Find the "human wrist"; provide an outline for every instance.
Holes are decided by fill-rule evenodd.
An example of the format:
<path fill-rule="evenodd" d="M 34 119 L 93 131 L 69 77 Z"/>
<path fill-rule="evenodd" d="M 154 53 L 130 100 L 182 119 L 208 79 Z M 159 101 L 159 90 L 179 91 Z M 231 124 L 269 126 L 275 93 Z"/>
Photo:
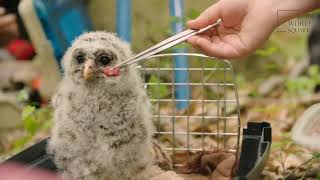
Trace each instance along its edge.
<path fill-rule="evenodd" d="M 271 9 L 272 17 L 275 17 L 276 21 L 275 26 L 278 26 L 292 19 L 302 15 L 308 12 L 310 12 L 320 7 L 320 0 L 271 0 L 270 3 L 272 3 L 270 7 Z"/>

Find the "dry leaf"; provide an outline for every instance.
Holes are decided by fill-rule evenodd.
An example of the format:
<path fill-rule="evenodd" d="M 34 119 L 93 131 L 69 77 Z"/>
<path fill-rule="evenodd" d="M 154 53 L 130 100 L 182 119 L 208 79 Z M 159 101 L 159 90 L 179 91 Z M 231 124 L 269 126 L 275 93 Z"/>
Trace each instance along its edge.
<path fill-rule="evenodd" d="M 149 180 L 184 180 L 183 178 L 178 175 L 173 171 L 166 171 L 168 172 L 161 173 L 161 174 L 154 177 Z"/>

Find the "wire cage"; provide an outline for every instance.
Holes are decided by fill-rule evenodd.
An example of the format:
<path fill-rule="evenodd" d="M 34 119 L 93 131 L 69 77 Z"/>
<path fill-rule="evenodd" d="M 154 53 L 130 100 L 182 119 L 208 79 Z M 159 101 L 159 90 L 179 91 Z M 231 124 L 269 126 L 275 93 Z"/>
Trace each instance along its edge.
<path fill-rule="evenodd" d="M 235 153 L 238 163 L 238 167 L 236 176 L 240 179 L 259 179 L 262 171 L 267 162 L 269 155 L 271 143 L 272 131 L 270 123 L 264 122 L 249 122 L 243 132 L 241 146 L 241 154 L 239 153 L 240 133 L 240 115 L 238 95 L 234 72 L 231 65 L 228 61 L 214 59 L 214 58 L 199 54 L 181 53 L 174 53 L 172 54 L 161 54 L 150 57 L 150 59 L 138 67 L 145 82 L 145 87 L 148 92 L 153 108 L 153 121 L 156 126 L 154 134 L 155 136 L 171 156 L 172 162 L 174 167 L 181 166 L 197 152 L 222 150 Z M 6 162 L 19 162 L 30 165 L 31 168 L 39 168 L 56 171 L 58 171 L 53 161 L 51 156 L 46 153 L 48 138 L 11 157 Z M 189 66 L 185 67 L 176 67 L 177 61 L 182 59 L 187 61 Z M 180 96 L 179 93 L 186 91 L 186 96 Z M 177 78 L 176 75 L 184 75 L 184 78 Z M 179 106 L 182 104 L 187 106 Z"/>
<path fill-rule="evenodd" d="M 161 54 L 150 57 L 148 61 L 138 66 L 141 71 L 149 97 L 153 107 L 153 120 L 156 127 L 155 132 L 155 136 L 160 142 L 164 144 L 165 148 L 172 157 L 173 166 L 179 166 L 188 159 L 195 153 L 199 151 L 208 151 L 217 149 L 237 153 L 239 149 L 240 129 L 240 116 L 238 95 L 234 72 L 232 66 L 228 61 L 220 60 L 200 54 L 188 53 L 172 53 L 170 54 Z M 173 58 L 186 56 L 189 65 L 185 68 L 176 68 Z M 175 75 L 182 72 L 187 76 L 184 82 L 176 82 Z M 177 98 L 177 93 L 182 88 L 188 92 L 185 98 Z M 186 108 L 182 109 L 177 108 L 177 104 L 182 102 L 187 104 Z"/>

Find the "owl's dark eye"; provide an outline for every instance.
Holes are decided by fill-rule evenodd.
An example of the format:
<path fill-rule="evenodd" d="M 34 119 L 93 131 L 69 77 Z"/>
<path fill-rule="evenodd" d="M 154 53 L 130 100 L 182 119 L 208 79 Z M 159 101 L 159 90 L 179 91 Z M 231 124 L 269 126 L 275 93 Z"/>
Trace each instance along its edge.
<path fill-rule="evenodd" d="M 84 55 L 78 55 L 75 57 L 78 64 L 82 64 L 85 60 L 85 59 Z"/>
<path fill-rule="evenodd" d="M 106 56 L 103 56 L 99 57 L 99 62 L 103 65 L 108 65 L 111 61 L 110 57 Z"/>

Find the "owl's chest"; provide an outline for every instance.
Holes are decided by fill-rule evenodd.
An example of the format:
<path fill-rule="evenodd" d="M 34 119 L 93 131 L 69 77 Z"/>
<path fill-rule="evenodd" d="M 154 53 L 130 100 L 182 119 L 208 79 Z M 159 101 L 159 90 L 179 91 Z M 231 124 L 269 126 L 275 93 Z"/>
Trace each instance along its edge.
<path fill-rule="evenodd" d="M 129 118 L 134 118 L 137 113 L 137 98 L 131 96 L 117 95 L 113 95 L 105 94 L 107 95 L 94 96 L 96 95 L 78 96 L 74 95 L 70 100 L 71 110 L 75 112 L 76 117 L 73 118 L 76 120 L 84 120 L 92 122 L 101 122 L 106 121 L 110 122 L 115 121 L 121 121 L 125 120 Z"/>

